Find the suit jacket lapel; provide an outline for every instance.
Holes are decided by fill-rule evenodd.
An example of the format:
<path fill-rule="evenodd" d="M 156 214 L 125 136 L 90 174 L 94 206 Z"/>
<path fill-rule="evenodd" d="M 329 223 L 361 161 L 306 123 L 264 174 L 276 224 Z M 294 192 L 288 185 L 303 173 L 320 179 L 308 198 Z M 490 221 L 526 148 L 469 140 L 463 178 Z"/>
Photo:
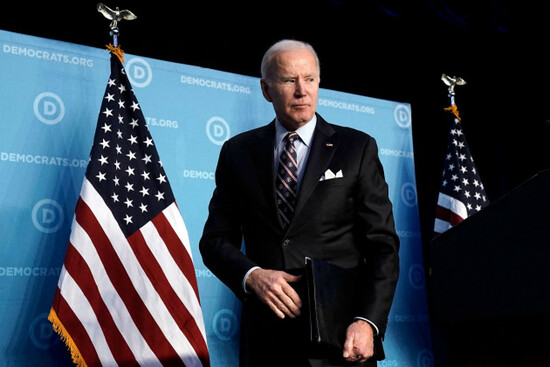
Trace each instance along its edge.
<path fill-rule="evenodd" d="M 321 177 L 326 170 L 337 146 L 335 131 L 324 119 L 317 115 L 317 123 L 310 151 L 301 185 L 300 191 L 298 197 L 293 220 L 300 215 L 301 211 L 304 207 L 313 191 L 318 184 Z M 292 227 L 292 222 L 289 227 Z"/>
<path fill-rule="evenodd" d="M 272 208 L 271 212 L 275 212 L 276 217 L 278 218 L 275 200 L 275 186 L 273 154 L 275 134 L 275 124 L 273 120 L 270 124 L 262 128 L 257 131 L 257 137 L 251 145 L 250 148 L 250 153 L 254 162 L 256 173 L 266 201 Z"/>

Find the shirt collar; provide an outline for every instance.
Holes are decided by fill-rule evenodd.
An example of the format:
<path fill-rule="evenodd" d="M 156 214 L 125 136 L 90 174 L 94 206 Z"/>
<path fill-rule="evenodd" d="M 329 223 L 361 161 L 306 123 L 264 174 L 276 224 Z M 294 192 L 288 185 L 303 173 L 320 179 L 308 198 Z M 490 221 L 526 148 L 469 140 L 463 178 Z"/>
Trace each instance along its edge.
<path fill-rule="evenodd" d="M 313 136 L 315 130 L 317 118 L 315 114 L 312 119 L 307 123 L 296 130 L 296 132 L 299 136 L 301 141 L 309 148 L 311 143 Z M 285 136 L 289 131 L 281 124 L 276 117 L 275 122 L 276 136 L 275 134 L 276 141 L 276 147 L 281 143 Z"/>

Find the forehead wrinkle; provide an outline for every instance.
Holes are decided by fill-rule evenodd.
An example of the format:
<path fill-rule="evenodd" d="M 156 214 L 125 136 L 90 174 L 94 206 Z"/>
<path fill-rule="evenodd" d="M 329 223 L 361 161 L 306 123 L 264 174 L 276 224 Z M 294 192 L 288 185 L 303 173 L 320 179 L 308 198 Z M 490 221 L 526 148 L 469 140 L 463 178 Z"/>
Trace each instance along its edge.
<path fill-rule="evenodd" d="M 293 77 L 306 77 L 317 76 L 318 74 L 315 63 L 315 60 L 312 54 L 308 52 L 309 57 L 299 58 L 292 58 L 289 60 L 282 57 L 286 52 L 282 52 L 275 56 L 273 61 L 276 66 L 275 74 L 280 78 Z"/>

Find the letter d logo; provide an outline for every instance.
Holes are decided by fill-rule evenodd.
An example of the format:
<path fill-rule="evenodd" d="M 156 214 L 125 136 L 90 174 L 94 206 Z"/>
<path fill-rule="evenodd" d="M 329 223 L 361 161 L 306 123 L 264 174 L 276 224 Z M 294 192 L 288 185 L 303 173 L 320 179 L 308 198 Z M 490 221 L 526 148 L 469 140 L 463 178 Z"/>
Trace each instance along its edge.
<path fill-rule="evenodd" d="M 142 58 L 134 58 L 127 62 L 126 68 L 128 72 L 127 75 L 129 79 L 132 86 L 142 88 L 147 86 L 151 83 L 152 79 L 152 70 L 150 66 L 147 61 Z"/>
<path fill-rule="evenodd" d="M 206 128 L 206 133 L 208 137 L 211 142 L 217 145 L 222 145 L 230 136 L 230 128 L 228 123 L 222 118 L 218 116 L 214 116 L 207 121 Z"/>
<path fill-rule="evenodd" d="M 47 234 L 57 232 L 63 224 L 64 216 L 64 211 L 60 204 L 54 200 L 48 199 L 44 199 L 37 202 L 33 208 L 32 213 L 32 220 L 35 227 L 40 231 Z"/>
<path fill-rule="evenodd" d="M 44 112 L 43 114 L 47 116 L 52 116 L 56 113 L 57 109 L 56 105 L 52 102 L 48 101 L 44 101 L 44 105 L 43 103 L 44 108 Z"/>
<path fill-rule="evenodd" d="M 411 124 L 412 120 L 411 119 L 411 112 L 409 106 L 402 104 L 400 104 L 395 107 L 394 112 L 394 117 L 396 124 L 402 128 L 409 128 Z"/>
<path fill-rule="evenodd" d="M 145 76 L 145 69 L 142 67 L 137 65 L 133 67 L 133 79 L 136 80 L 143 80 Z"/>
<path fill-rule="evenodd" d="M 35 116 L 43 123 L 49 125 L 53 125 L 59 123 L 63 119 L 65 112 L 65 108 L 64 104 L 62 100 L 57 94 L 50 92 L 43 92 L 36 97 L 33 105 Z"/>

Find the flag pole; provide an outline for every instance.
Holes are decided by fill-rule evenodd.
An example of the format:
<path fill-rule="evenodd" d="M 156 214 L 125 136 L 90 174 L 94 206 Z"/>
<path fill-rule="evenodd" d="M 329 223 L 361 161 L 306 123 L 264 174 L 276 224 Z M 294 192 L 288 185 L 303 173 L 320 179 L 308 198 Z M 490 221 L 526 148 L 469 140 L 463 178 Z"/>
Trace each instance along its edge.
<path fill-rule="evenodd" d="M 113 38 L 113 46 L 118 47 L 118 39 L 119 31 L 118 27 L 116 28 L 111 28 L 111 30 L 110 34 Z"/>
<path fill-rule="evenodd" d="M 459 77 L 450 77 L 443 73 L 441 78 L 444 83 L 448 86 L 448 96 L 450 99 L 450 107 L 444 109 L 453 113 L 460 122 L 459 112 L 458 114 L 458 109 L 455 102 L 455 93 L 454 89 L 457 85 L 461 86 L 466 84 L 465 80 Z"/>

